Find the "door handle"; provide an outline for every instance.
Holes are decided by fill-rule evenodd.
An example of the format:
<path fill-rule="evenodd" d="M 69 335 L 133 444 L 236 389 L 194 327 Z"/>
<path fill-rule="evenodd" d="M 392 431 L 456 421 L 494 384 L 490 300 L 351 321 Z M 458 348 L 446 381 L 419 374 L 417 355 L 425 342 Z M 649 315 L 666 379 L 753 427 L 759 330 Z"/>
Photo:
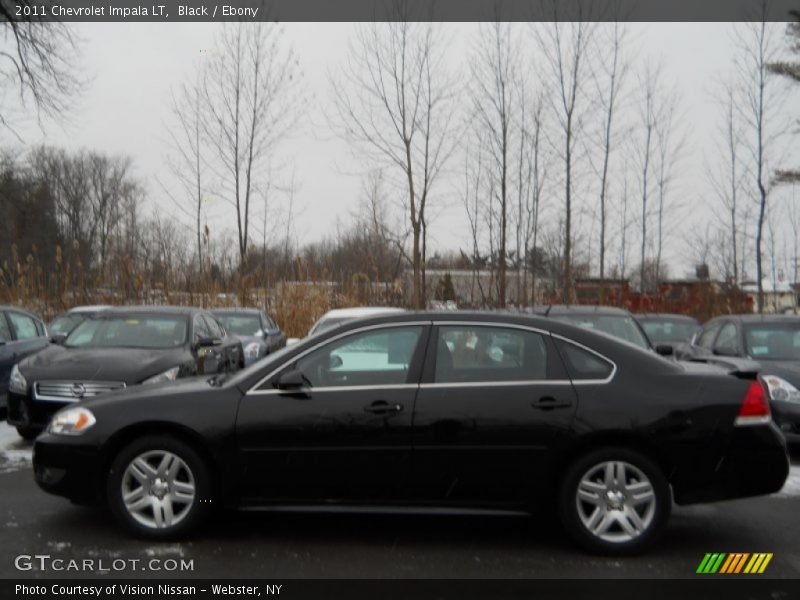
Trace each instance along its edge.
<path fill-rule="evenodd" d="M 384 414 L 401 412 L 403 409 L 403 405 L 399 404 L 390 404 L 382 400 L 378 400 L 365 407 L 363 411 L 374 414 Z"/>
<path fill-rule="evenodd" d="M 532 402 L 531 405 L 535 409 L 547 411 L 559 408 L 571 407 L 572 402 L 565 400 L 559 400 L 552 396 L 543 396 L 537 401 Z"/>

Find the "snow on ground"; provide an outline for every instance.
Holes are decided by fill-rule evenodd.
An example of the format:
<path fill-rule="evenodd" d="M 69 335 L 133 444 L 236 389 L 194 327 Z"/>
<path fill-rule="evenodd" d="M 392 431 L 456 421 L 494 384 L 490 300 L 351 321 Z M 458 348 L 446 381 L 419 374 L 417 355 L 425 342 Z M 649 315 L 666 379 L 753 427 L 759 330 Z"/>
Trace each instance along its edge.
<path fill-rule="evenodd" d="M 4 420 L 0 424 L 0 474 L 19 470 L 31 467 L 32 457 L 32 444 L 22 439 L 18 434 L 15 428 L 11 427 Z"/>

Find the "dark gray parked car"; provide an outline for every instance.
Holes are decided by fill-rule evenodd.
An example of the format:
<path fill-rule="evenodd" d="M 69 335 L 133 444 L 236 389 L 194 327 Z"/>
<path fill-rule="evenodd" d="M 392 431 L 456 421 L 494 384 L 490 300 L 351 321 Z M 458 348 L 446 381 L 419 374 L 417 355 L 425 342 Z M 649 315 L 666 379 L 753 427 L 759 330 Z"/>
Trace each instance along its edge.
<path fill-rule="evenodd" d="M 226 308 L 211 310 L 212 314 L 218 319 L 230 334 L 238 337 L 241 341 L 244 350 L 245 360 L 245 365 L 249 365 L 286 345 L 286 338 L 280 328 L 265 312 L 258 309 L 242 308 Z"/>
<path fill-rule="evenodd" d="M 7 414 L 7 407 L 6 398 L 10 373 L 14 365 L 24 358 L 42 349 L 48 345 L 47 330 L 42 320 L 27 311 L 14 307 L 0 306 L 0 419 L 5 419 Z"/>
<path fill-rule="evenodd" d="M 768 391 L 774 420 L 789 442 L 795 444 L 800 443 L 800 317 L 784 315 L 727 315 L 714 318 L 707 322 L 695 338 L 685 359 L 735 367 L 742 365 L 755 365 Z"/>

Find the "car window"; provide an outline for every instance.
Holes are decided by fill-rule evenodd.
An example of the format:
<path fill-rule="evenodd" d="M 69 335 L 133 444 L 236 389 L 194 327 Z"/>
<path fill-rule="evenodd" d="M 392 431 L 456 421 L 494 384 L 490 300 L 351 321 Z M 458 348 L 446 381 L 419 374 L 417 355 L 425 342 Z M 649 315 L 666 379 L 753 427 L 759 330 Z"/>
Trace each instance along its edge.
<path fill-rule="evenodd" d="M 752 358 L 760 360 L 769 360 L 796 361 L 800 360 L 800 322 L 788 322 L 786 323 L 768 323 L 753 325 L 745 327 L 745 339 L 747 347 L 747 352 Z"/>
<path fill-rule="evenodd" d="M 22 340 L 33 339 L 39 336 L 35 320 L 25 315 L 11 311 L 10 310 L 7 314 L 12 327 L 16 335 L 16 340 Z"/>
<path fill-rule="evenodd" d="M 68 333 L 86 318 L 79 315 L 62 315 L 55 318 L 51 324 L 50 329 L 52 333 Z"/>
<path fill-rule="evenodd" d="M 690 321 L 665 319 L 661 320 L 651 319 L 641 321 L 642 325 L 647 335 L 653 343 L 659 343 L 690 342 L 699 327 Z"/>
<path fill-rule="evenodd" d="M 0 340 L 8 342 L 12 339 L 11 331 L 6 320 L 5 314 L 2 312 L 0 312 Z"/>
<path fill-rule="evenodd" d="M 198 340 L 202 338 L 212 337 L 207 324 L 200 314 L 194 315 L 193 324 L 193 334 L 194 340 Z"/>
<path fill-rule="evenodd" d="M 219 339 L 225 338 L 225 332 L 223 328 L 215 318 L 208 314 L 202 315 L 206 322 L 207 327 L 210 332 L 212 337 Z"/>
<path fill-rule="evenodd" d="M 613 373 L 613 364 L 597 355 L 581 347 L 569 342 L 560 339 L 556 339 L 556 344 L 564 360 L 569 375 L 572 380 L 587 380 L 606 379 Z"/>
<path fill-rule="evenodd" d="M 697 341 L 697 345 L 711 351 L 714 339 L 721 326 L 721 322 L 715 322 L 706 326 Z"/>
<path fill-rule="evenodd" d="M 218 319 L 231 334 L 245 336 L 255 336 L 257 332 L 261 329 L 261 324 L 258 315 L 243 313 L 228 313 L 219 315 Z"/>
<path fill-rule="evenodd" d="M 547 345 L 542 335 L 528 330 L 489 326 L 457 325 L 459 326 L 439 326 L 434 382 L 439 383 L 512 381 L 542 380 L 546 378 L 547 368 Z"/>
<path fill-rule="evenodd" d="M 406 383 L 412 359 L 422 331 L 420 326 L 390 328 L 357 333 L 334 341 L 308 354 L 296 362 L 294 368 L 301 371 L 311 383 L 312 387 L 401 384 Z"/>
<path fill-rule="evenodd" d="M 724 350 L 730 352 L 737 352 L 738 350 L 737 329 L 735 324 L 731 322 L 727 322 L 721 329 L 714 346 L 715 349 Z"/>

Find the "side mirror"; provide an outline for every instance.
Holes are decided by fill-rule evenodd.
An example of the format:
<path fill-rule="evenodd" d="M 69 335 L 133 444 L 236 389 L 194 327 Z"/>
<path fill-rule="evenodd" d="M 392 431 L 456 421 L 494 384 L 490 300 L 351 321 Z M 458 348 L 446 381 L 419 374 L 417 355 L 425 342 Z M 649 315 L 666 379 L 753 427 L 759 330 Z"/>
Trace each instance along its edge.
<path fill-rule="evenodd" d="M 279 389 L 286 390 L 297 390 L 310 384 L 310 382 L 306 376 L 299 370 L 291 370 L 281 375 L 276 385 Z"/>
<path fill-rule="evenodd" d="M 59 333 L 53 333 L 50 340 L 53 344 L 62 345 L 66 339 L 68 334 L 61 332 Z"/>
<path fill-rule="evenodd" d="M 194 345 L 195 349 L 206 348 L 221 345 L 222 341 L 218 338 L 210 337 L 201 337 L 195 341 Z"/>
<path fill-rule="evenodd" d="M 338 355 L 331 355 L 329 358 L 329 369 L 334 369 L 343 366 L 343 359 Z"/>
<path fill-rule="evenodd" d="M 674 356 L 674 348 L 672 344 L 661 343 L 656 345 L 655 349 L 656 353 L 662 356 Z"/>

